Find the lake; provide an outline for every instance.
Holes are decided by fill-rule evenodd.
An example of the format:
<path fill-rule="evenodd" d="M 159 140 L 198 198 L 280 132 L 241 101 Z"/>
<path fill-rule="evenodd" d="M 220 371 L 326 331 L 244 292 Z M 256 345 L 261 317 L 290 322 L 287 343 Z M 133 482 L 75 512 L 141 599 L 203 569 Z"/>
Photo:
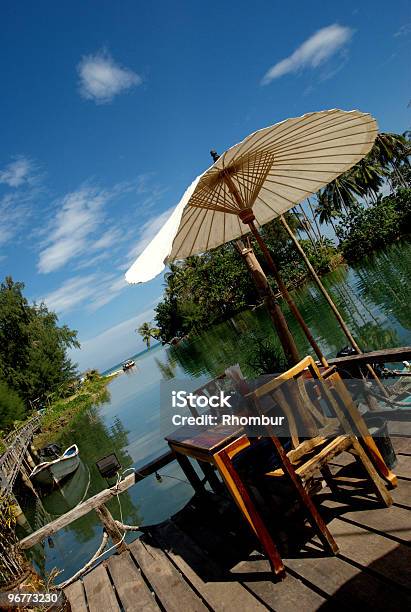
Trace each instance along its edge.
<path fill-rule="evenodd" d="M 177 378 L 198 379 L 198 384 L 223 372 L 226 367 L 238 362 L 245 375 L 252 376 L 256 366 L 256 343 L 260 340 L 278 345 L 271 321 L 263 307 L 241 313 L 229 321 L 175 347 L 158 346 L 138 357 L 135 368 L 119 376 L 109 385 L 110 401 L 83 414 L 71 429 L 65 431 L 60 442 L 63 447 L 78 443 L 82 460 L 81 468 L 71 481 L 39 502 L 26 507 L 27 516 L 33 529 L 55 518 L 86 498 L 105 488 L 107 484 L 98 472 L 94 462 L 111 452 L 115 452 L 124 470 L 141 466 L 167 449 L 159 423 L 160 390 L 162 381 Z M 411 345 L 411 293 L 409 281 L 411 266 L 411 243 L 399 243 L 354 267 L 342 266 L 322 278 L 363 350 Z M 161 482 L 152 476 L 137 484 L 121 496 L 121 509 L 114 498 L 108 506 L 115 517 L 135 526 L 162 521 L 177 511 L 189 500 L 193 492 L 175 462 L 161 470 Z M 54 567 L 64 570 L 57 581 L 67 579 L 93 555 L 101 540 L 102 526 L 93 512 L 58 533 L 48 542 L 32 550 L 33 558 L 41 571 L 49 571 Z M 315 285 L 310 284 L 292 293 L 296 302 L 325 355 L 331 358 L 347 343 L 329 307 Z M 312 354 L 311 348 L 286 307 L 282 305 L 290 327 L 296 339 L 301 355 Z"/>

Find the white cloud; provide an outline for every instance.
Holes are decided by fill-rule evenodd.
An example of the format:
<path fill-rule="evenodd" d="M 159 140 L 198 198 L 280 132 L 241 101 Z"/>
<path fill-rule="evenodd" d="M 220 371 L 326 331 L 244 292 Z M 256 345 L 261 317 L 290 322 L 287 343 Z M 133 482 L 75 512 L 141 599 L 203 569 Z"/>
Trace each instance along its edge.
<path fill-rule="evenodd" d="M 14 239 L 23 226 L 28 222 L 31 214 L 31 205 L 33 197 L 33 193 L 20 193 L 18 190 L 10 193 L 5 194 L 0 200 L 0 246 L 4 245 Z"/>
<path fill-rule="evenodd" d="M 91 245 L 91 249 L 94 250 L 106 249 L 118 243 L 123 238 L 121 230 L 118 228 L 112 228 L 107 231 Z"/>
<path fill-rule="evenodd" d="M 107 51 L 104 50 L 93 55 L 84 56 L 80 62 L 77 68 L 79 76 L 79 82 L 80 94 L 86 99 L 92 100 L 98 104 L 110 103 L 115 96 L 133 87 L 141 84 L 142 80 L 140 76 L 131 70 L 123 67 L 116 63 Z"/>
<path fill-rule="evenodd" d="M 90 239 L 104 219 L 103 207 L 113 195 L 108 191 L 89 186 L 85 186 L 67 195 L 59 203 L 58 212 L 48 228 L 47 237 L 44 242 L 39 258 L 38 269 L 40 273 L 48 273 L 59 269 L 72 259 L 77 257 L 87 251 Z"/>
<path fill-rule="evenodd" d="M 22 241 L 23 237 L 22 228 L 28 225 L 32 221 L 31 217 L 34 200 L 39 205 L 39 197 L 42 192 L 41 182 L 42 176 L 37 165 L 27 158 L 23 156 L 18 156 L 0 171 L 0 184 L 3 185 L 2 190 L 3 195 L 0 198 L 0 245 L 4 245 L 16 239 Z"/>
<path fill-rule="evenodd" d="M 119 275 L 111 272 L 104 273 L 98 272 L 93 272 L 86 275 L 72 277 L 66 280 L 57 288 L 37 301 L 44 301 L 50 309 L 55 311 L 60 315 L 79 308 L 86 309 L 90 312 L 94 312 L 111 301 L 119 295 L 122 291 L 128 287 L 123 274 Z"/>
<path fill-rule="evenodd" d="M 0 171 L 0 182 L 14 188 L 19 187 L 30 181 L 33 169 L 32 161 L 22 156 L 11 162 Z"/>
<path fill-rule="evenodd" d="M 71 310 L 89 299 L 90 295 L 93 291 L 93 286 L 97 279 L 97 275 L 92 274 L 81 277 L 76 277 L 66 280 L 61 286 L 44 297 L 44 301 L 50 309 L 60 314 Z"/>
<path fill-rule="evenodd" d="M 267 85 L 273 80 L 289 73 L 294 73 L 307 68 L 317 68 L 333 55 L 342 50 L 344 46 L 348 44 L 353 34 L 353 29 L 338 24 L 334 24 L 319 30 L 311 36 L 288 57 L 278 62 L 267 71 L 261 82 L 262 85 Z"/>
<path fill-rule="evenodd" d="M 397 32 L 394 33 L 394 37 L 399 37 L 408 36 L 411 32 L 411 23 L 407 23 L 407 24 L 402 25 Z"/>
<path fill-rule="evenodd" d="M 116 297 L 128 286 L 123 275 L 116 277 L 111 276 L 103 277 L 103 282 L 97 287 L 93 297 L 87 308 L 93 312 L 112 301 Z"/>
<path fill-rule="evenodd" d="M 87 184 L 61 198 L 55 205 L 55 212 L 47 226 L 37 231 L 40 253 L 37 267 L 39 272 L 45 274 L 58 270 L 70 262 L 74 262 L 74 269 L 84 269 L 111 257 L 113 269 L 119 265 L 115 261 L 122 244 L 129 243 L 135 233 L 134 228 L 139 226 L 139 222 L 146 211 L 146 201 L 148 200 L 150 204 L 160 198 L 164 191 L 154 185 L 151 189 L 145 184 L 142 188 L 142 174 L 133 181 L 120 183 L 107 189 Z M 115 222 L 109 212 L 109 206 L 114 200 L 116 204 Z M 120 204 L 125 196 L 133 198 L 123 210 Z"/>

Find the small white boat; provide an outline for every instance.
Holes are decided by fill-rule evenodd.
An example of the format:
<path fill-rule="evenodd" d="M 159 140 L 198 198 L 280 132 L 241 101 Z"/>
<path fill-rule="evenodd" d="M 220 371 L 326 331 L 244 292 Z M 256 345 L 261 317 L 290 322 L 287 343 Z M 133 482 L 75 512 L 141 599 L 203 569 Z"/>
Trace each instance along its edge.
<path fill-rule="evenodd" d="M 130 359 L 130 360 L 127 361 L 123 363 L 122 367 L 123 369 L 123 371 L 128 371 L 126 370 L 130 369 L 135 366 L 135 361 Z"/>
<path fill-rule="evenodd" d="M 50 485 L 57 484 L 67 476 L 75 471 L 79 465 L 80 461 L 78 446 L 75 444 L 66 449 L 61 456 L 54 460 L 38 464 L 32 471 L 30 475 L 30 478 L 42 485 Z"/>

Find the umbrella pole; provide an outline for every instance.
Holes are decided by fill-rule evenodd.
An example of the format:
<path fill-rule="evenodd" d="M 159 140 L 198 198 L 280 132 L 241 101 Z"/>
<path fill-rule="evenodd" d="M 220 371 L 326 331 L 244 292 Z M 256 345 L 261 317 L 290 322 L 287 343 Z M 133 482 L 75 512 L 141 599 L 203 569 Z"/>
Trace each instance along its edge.
<path fill-rule="evenodd" d="M 238 215 L 242 222 L 249 226 L 261 249 L 272 272 L 280 290 L 287 302 L 291 311 L 296 319 L 323 366 L 328 367 L 328 364 L 322 352 L 311 333 L 300 312 L 290 295 L 281 277 L 266 245 L 254 223 L 255 216 L 251 208 L 245 207 L 241 196 L 228 171 L 224 170 L 222 174 L 223 179 L 236 202 L 240 210 Z M 213 157 L 218 154 L 212 152 Z"/>
<path fill-rule="evenodd" d="M 300 361 L 300 357 L 298 351 L 295 341 L 288 327 L 287 322 L 281 309 L 277 299 L 276 299 L 265 275 L 254 253 L 252 248 L 246 248 L 241 240 L 236 240 L 236 247 L 241 256 L 244 260 L 252 276 L 258 292 L 263 297 L 266 308 L 272 320 L 287 360 L 289 368 Z"/>
<path fill-rule="evenodd" d="M 282 279 L 267 247 L 264 241 L 254 223 L 254 216 L 251 210 L 253 218 L 245 217 L 243 221 L 249 225 L 250 229 L 261 249 L 278 285 L 280 291 L 287 302 L 291 311 L 302 329 L 305 335 L 323 366 L 328 367 L 328 364 L 322 352 L 311 333 L 300 312 L 287 289 Z"/>
<path fill-rule="evenodd" d="M 342 330 L 357 354 L 363 354 L 363 352 L 352 335 L 342 316 L 333 300 L 320 279 L 299 242 L 296 238 L 283 215 L 280 218 L 283 225 L 293 242 L 297 250 L 300 254 L 318 287 L 328 303 L 332 310 Z M 366 364 L 366 366 L 371 375 L 376 381 L 386 396 L 389 395 L 374 370 L 370 364 Z"/>

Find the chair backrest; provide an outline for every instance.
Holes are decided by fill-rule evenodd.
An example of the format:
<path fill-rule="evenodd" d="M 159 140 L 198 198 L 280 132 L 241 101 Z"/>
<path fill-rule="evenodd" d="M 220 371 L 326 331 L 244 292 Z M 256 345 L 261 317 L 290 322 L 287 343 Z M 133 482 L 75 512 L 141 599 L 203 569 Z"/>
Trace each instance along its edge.
<path fill-rule="evenodd" d="M 209 381 L 202 385 L 193 392 L 197 396 L 204 396 L 209 397 L 212 395 L 218 395 L 222 391 L 231 396 L 234 403 L 233 408 L 235 411 L 240 401 L 240 397 L 246 394 L 248 391 L 247 383 L 241 371 L 240 365 L 236 364 L 226 369 L 224 373 Z M 211 406 L 207 413 L 217 416 L 218 414 L 218 408 L 212 408 Z M 198 416 L 198 412 L 195 407 L 189 406 L 192 416 Z M 228 409 L 224 408 L 222 412 L 226 413 Z"/>
<path fill-rule="evenodd" d="M 302 440 L 324 438 L 342 431 L 351 434 L 350 418 L 347 418 L 347 404 L 354 414 L 361 418 L 351 397 L 338 374 L 329 372 L 327 380 L 323 376 L 311 356 L 307 356 L 292 368 L 259 387 L 248 395 L 258 413 L 265 413 L 269 410 L 278 407 L 286 418 L 288 424 L 292 446 L 295 450 L 300 445 Z M 271 429 L 268 435 L 277 435 Z"/>

